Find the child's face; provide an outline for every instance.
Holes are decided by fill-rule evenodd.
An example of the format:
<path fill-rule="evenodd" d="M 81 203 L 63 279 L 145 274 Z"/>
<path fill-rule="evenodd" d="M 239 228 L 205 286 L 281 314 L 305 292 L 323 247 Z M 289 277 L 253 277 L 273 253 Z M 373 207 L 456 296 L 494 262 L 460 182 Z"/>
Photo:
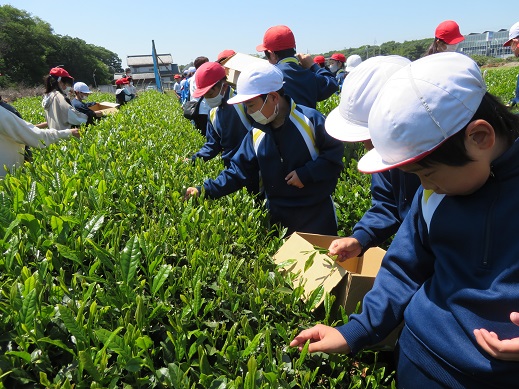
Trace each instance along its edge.
<path fill-rule="evenodd" d="M 484 185 L 490 174 L 490 167 L 488 163 L 481 160 L 477 160 L 462 166 L 451 166 L 443 164 L 438 164 L 428 167 L 424 167 L 415 163 L 400 167 L 404 172 L 413 173 L 419 177 L 423 187 L 439 194 L 443 194 L 451 196 L 460 195 L 468 195 L 474 193 Z"/>

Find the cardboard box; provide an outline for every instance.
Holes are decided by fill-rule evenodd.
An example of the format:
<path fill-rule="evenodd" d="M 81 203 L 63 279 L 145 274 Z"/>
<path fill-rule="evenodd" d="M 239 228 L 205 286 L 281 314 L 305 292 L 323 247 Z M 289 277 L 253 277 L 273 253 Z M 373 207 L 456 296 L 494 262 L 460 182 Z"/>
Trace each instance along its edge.
<path fill-rule="evenodd" d="M 96 111 L 100 111 L 104 114 L 102 115 L 112 114 L 118 111 L 119 104 L 110 102 L 101 102 L 89 107 L 91 110 Z"/>
<path fill-rule="evenodd" d="M 267 62 L 266 60 L 253 56 L 241 53 L 237 53 L 221 62 L 222 66 L 226 69 L 227 81 L 230 85 L 236 86 L 237 80 L 241 71 L 248 67 Z"/>
<path fill-rule="evenodd" d="M 340 237 L 294 232 L 285 242 L 273 257 L 275 262 L 280 268 L 295 274 L 294 286 L 303 285 L 305 293 L 304 299 L 307 299 L 315 289 L 322 285 L 325 292 L 333 294 L 336 298 L 334 306 L 344 306 L 345 312 L 349 315 L 355 312 L 358 304 L 362 301 L 365 294 L 371 289 L 386 251 L 380 248 L 369 248 L 363 256 L 349 259 L 342 262 L 336 262 L 326 254 L 316 251 L 315 247 L 327 249 L 333 240 Z M 399 327 L 382 342 L 370 348 L 392 348 L 399 333 Z M 319 308 L 324 299 L 324 294 L 316 305 L 314 309 Z M 305 265 L 312 265 L 305 271 Z M 312 255 L 314 260 L 309 260 Z"/>

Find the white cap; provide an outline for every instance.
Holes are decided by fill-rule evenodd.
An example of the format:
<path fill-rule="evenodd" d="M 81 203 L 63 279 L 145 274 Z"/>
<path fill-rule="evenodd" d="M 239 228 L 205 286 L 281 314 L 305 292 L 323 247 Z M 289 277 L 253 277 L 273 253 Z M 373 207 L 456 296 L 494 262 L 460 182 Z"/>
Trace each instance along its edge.
<path fill-rule="evenodd" d="M 193 66 L 192 66 L 188 68 L 188 72 L 190 73 L 194 73 L 196 72 L 196 68 Z"/>
<path fill-rule="evenodd" d="M 76 82 L 74 85 L 74 91 L 86 94 L 89 94 L 93 92 L 91 91 L 90 91 L 88 87 L 85 83 L 81 82 Z"/>
<path fill-rule="evenodd" d="M 358 170 L 367 173 L 374 173 L 417 162 L 440 146 L 447 139 L 461 130 L 469 123 L 479 106 L 486 92 L 486 87 L 478 65 L 469 57 L 459 53 L 447 52 L 423 57 L 413 62 L 396 72 L 384 85 L 374 103 L 369 116 L 368 123 L 372 142 L 375 148 L 368 152 L 358 163 Z"/>
<path fill-rule="evenodd" d="M 237 81 L 237 94 L 228 100 L 228 104 L 234 104 L 244 102 L 261 95 L 280 90 L 283 86 L 283 74 L 277 67 L 265 61 L 265 63 L 259 64 L 255 64 L 243 70 L 240 74 Z"/>
<path fill-rule="evenodd" d="M 354 55 L 348 56 L 348 57 L 346 61 L 346 67 L 345 69 L 347 73 L 351 72 L 354 68 L 360 64 L 361 64 L 362 60 L 360 56 L 355 54 Z"/>
<path fill-rule="evenodd" d="M 505 46 L 510 46 L 512 40 L 518 37 L 519 37 L 519 22 L 516 22 L 509 30 L 509 39 L 502 45 Z"/>
<path fill-rule="evenodd" d="M 374 102 L 379 92 L 384 84 L 393 73 L 410 63 L 409 59 L 399 56 L 394 55 L 392 56 L 382 56 L 372 57 L 363 62 L 352 71 L 344 80 L 339 105 L 333 110 L 329 114 L 326 119 L 325 124 L 326 131 L 332 136 L 342 141 L 353 142 L 357 142 L 370 139 L 370 135 L 368 129 L 368 117 Z"/>

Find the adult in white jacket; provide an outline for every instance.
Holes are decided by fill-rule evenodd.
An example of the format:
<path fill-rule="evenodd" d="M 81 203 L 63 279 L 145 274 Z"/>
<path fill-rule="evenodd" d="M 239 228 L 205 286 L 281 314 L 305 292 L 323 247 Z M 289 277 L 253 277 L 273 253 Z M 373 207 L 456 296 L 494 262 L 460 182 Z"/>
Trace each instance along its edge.
<path fill-rule="evenodd" d="M 72 136 L 79 137 L 79 133 L 78 129 L 68 129 L 58 130 L 50 128 L 48 129 L 41 129 L 21 119 L 14 114 L 3 107 L 0 107 L 0 178 L 4 177 L 9 169 L 22 165 L 24 161 L 24 150 L 26 145 L 36 148 L 43 148 L 50 144 L 55 143 L 61 139 L 68 138 Z"/>

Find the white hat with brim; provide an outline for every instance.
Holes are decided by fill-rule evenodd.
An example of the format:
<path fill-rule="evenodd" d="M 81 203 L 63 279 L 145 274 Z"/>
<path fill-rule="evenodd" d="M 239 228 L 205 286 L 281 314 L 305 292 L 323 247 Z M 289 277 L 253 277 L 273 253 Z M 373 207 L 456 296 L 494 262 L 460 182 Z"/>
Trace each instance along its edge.
<path fill-rule="evenodd" d="M 409 59 L 399 56 L 394 55 L 390 56 L 379 56 L 370 58 L 358 65 L 345 79 L 343 83 L 339 106 L 332 110 L 326 118 L 325 125 L 326 131 L 333 137 L 342 141 L 351 142 L 358 142 L 370 139 L 370 134 L 368 128 L 368 120 L 369 114 L 377 96 L 383 86 L 390 76 L 403 67 L 410 63 Z"/>
<path fill-rule="evenodd" d="M 486 88 L 479 66 L 469 57 L 459 53 L 447 52 L 427 56 L 412 62 L 392 75 L 384 85 L 378 95 L 369 114 L 368 124 L 374 148 L 359 160 L 358 168 L 361 172 L 372 173 L 384 171 L 419 161 L 439 147 L 444 142 L 465 127 L 474 116 L 486 92 Z"/>
<path fill-rule="evenodd" d="M 263 64 L 255 64 L 243 70 L 239 75 L 236 87 L 237 94 L 228 100 L 228 104 L 235 104 L 250 100 L 258 96 L 281 90 L 283 86 L 283 73 L 275 66 L 267 62 Z"/>
<path fill-rule="evenodd" d="M 90 94 L 93 92 L 91 91 L 90 91 L 88 87 L 85 83 L 81 82 L 76 82 L 73 87 L 74 91 L 79 92 L 85 94 Z"/>
<path fill-rule="evenodd" d="M 519 37 L 519 22 L 516 22 L 509 30 L 509 38 L 503 45 L 504 47 L 512 45 L 511 44 L 512 40 L 518 37 Z"/>

